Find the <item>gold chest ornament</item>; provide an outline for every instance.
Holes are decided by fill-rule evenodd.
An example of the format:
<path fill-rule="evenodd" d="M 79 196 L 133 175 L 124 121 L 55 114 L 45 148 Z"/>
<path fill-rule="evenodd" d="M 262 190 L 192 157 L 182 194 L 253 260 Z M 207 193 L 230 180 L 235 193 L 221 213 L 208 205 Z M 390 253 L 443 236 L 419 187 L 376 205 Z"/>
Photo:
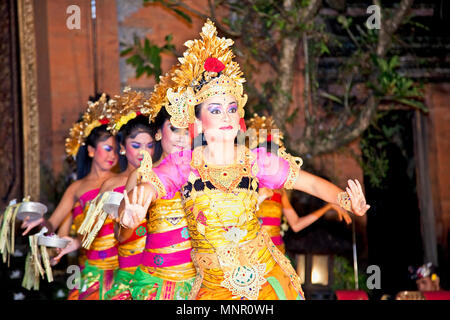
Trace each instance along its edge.
<path fill-rule="evenodd" d="M 231 291 L 234 296 L 244 297 L 252 300 L 257 299 L 262 285 L 268 281 L 263 277 L 266 271 L 266 263 L 257 264 L 256 259 L 247 259 L 248 253 L 243 252 L 239 245 L 240 241 L 247 235 L 248 231 L 237 226 L 225 227 L 226 231 L 224 238 L 231 244 L 215 248 L 217 259 L 224 274 L 224 279 L 221 283 L 221 286 Z M 226 193 L 233 193 L 243 178 L 244 177 L 249 177 L 255 172 L 252 172 L 252 163 L 255 157 L 251 151 L 244 147 L 237 148 L 237 153 L 239 161 L 233 165 L 225 166 L 215 166 L 207 165 L 203 159 L 203 152 L 204 148 L 200 147 L 194 151 L 191 164 L 198 172 L 203 182 L 209 181 L 219 190 Z M 207 223 L 204 212 L 196 212 L 197 222 L 197 230 L 204 236 Z M 247 198 L 242 200 L 243 204 L 247 209 L 246 212 L 239 217 L 238 225 L 245 226 L 247 219 L 247 214 L 251 201 Z M 248 187 L 256 190 L 258 184 L 254 180 Z M 211 198 L 210 207 L 211 210 L 216 211 L 215 206 L 215 201 Z M 211 192 L 205 184 L 205 194 Z"/>

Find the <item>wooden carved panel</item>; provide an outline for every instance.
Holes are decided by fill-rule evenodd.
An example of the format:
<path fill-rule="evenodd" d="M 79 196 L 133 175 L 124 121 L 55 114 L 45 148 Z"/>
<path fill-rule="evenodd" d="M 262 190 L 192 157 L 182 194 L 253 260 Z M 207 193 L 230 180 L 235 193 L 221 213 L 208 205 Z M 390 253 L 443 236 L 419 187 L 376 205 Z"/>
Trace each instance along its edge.
<path fill-rule="evenodd" d="M 1 180 L 0 187 L 0 208 L 4 208 L 11 199 L 22 197 L 22 182 L 23 178 L 22 165 L 22 150 L 21 127 L 20 108 L 19 101 L 20 93 L 19 78 L 18 43 L 18 34 L 16 28 L 16 13 L 17 9 L 15 0 L 7 0 L 5 1 L 0 1 L 0 115 L 0 176 Z"/>
<path fill-rule="evenodd" d="M 40 167 L 39 144 L 39 112 L 37 96 L 36 46 L 34 18 L 34 11 L 33 0 L 18 0 L 18 17 L 20 48 L 21 84 L 21 88 L 22 92 L 21 97 L 23 132 L 23 153 L 24 187 L 24 194 L 31 196 L 32 200 L 38 201 L 40 197 Z"/>

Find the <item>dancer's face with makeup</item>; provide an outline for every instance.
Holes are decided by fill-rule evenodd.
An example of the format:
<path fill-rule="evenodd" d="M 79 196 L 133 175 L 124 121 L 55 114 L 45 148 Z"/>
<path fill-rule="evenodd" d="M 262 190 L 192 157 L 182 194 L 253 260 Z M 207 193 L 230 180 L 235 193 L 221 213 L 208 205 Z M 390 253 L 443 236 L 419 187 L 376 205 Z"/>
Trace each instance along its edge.
<path fill-rule="evenodd" d="M 98 142 L 96 147 L 88 146 L 89 155 L 93 158 L 93 162 L 97 165 L 103 170 L 107 171 L 112 169 L 116 164 L 118 159 L 115 148 L 116 148 L 116 143 L 114 138 L 112 136 L 102 141 Z"/>
<path fill-rule="evenodd" d="M 197 120 L 197 125 L 201 126 L 203 132 L 207 141 L 207 142 L 234 141 L 237 135 L 239 128 L 239 121 L 240 119 L 238 111 L 238 105 L 234 96 L 230 95 L 225 95 L 221 96 L 214 96 L 204 101 L 201 106 L 201 112 Z"/>
<path fill-rule="evenodd" d="M 186 149 L 190 149 L 190 142 L 189 133 L 187 129 L 176 128 L 171 124 L 169 120 L 166 120 L 163 125 L 162 128 L 158 131 L 161 135 L 161 145 L 163 150 L 165 154 L 169 154 L 182 151 Z"/>
<path fill-rule="evenodd" d="M 143 155 L 139 153 L 142 150 L 146 150 L 152 157 L 154 153 L 154 141 L 150 134 L 146 132 L 139 132 L 133 138 L 133 134 L 125 140 L 125 153 L 128 163 L 129 164 L 136 168 L 140 166 L 141 161 L 143 160 Z"/>

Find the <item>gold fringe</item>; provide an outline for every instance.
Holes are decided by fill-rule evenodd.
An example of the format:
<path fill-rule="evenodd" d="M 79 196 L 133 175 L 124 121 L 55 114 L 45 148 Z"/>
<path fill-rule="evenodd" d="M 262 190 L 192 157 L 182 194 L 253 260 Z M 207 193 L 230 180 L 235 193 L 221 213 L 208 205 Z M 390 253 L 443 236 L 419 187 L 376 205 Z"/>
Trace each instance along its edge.
<path fill-rule="evenodd" d="M 34 264 L 35 273 L 41 275 L 41 277 L 44 277 L 44 270 L 41 264 L 39 251 L 37 243 L 37 239 L 38 240 L 36 235 L 32 235 L 34 236 L 29 236 L 29 240 L 30 244 L 31 252 Z"/>
<path fill-rule="evenodd" d="M 4 212 L 0 232 L 0 252 L 2 255 L 2 259 L 3 263 L 7 263 L 9 268 L 10 262 L 10 254 L 14 253 L 15 244 L 14 243 L 14 236 L 15 220 L 20 203 L 12 204 L 7 207 Z"/>
<path fill-rule="evenodd" d="M 26 259 L 24 275 L 22 282 L 22 287 L 23 287 L 28 290 L 34 289 L 35 290 L 39 290 L 39 275 L 36 277 L 34 265 L 33 260 L 31 253 L 32 252 L 28 252 Z"/>
<path fill-rule="evenodd" d="M 48 282 L 53 282 L 53 277 L 52 270 L 50 264 L 50 260 L 46 246 L 41 245 L 40 247 L 41 255 L 47 277 Z"/>
<path fill-rule="evenodd" d="M 89 249 L 89 248 L 99 231 L 103 225 L 108 215 L 103 210 L 103 206 L 109 196 L 109 192 L 106 192 L 99 196 L 90 202 L 88 211 L 84 220 L 78 231 L 79 234 L 83 235 L 82 244 L 83 248 Z"/>

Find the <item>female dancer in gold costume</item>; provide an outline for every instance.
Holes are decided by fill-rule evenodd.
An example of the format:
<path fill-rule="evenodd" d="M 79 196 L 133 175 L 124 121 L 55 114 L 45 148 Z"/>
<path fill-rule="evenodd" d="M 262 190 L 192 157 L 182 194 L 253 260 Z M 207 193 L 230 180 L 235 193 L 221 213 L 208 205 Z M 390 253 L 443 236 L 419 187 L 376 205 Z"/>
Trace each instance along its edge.
<path fill-rule="evenodd" d="M 176 192 L 170 196 L 156 200 L 148 210 L 147 217 L 147 233 L 145 247 L 142 257 L 141 266 L 136 270 L 130 289 L 133 299 L 138 300 L 186 300 L 190 292 L 196 275 L 195 268 L 191 259 L 191 239 L 188 232 L 187 222 L 180 192 Z M 157 130 L 157 140 L 161 141 L 157 148 L 161 148 L 162 154 L 161 159 L 154 165 L 157 165 L 173 152 L 180 152 L 190 148 L 188 130 L 174 127 L 169 120 L 170 116 L 161 104 L 161 96 L 164 101 L 170 80 L 168 76 L 162 77 L 160 83 L 155 89 L 149 102 L 155 108 L 161 107 L 155 122 Z M 137 177 L 135 173 L 128 181 L 127 189 L 133 188 L 137 182 Z M 130 232 L 119 234 L 119 238 L 122 242 L 129 237 Z"/>
<path fill-rule="evenodd" d="M 278 250 L 269 237 L 261 228 L 255 213 L 259 187 L 264 187 L 272 189 L 291 188 L 308 193 L 331 203 L 340 204 L 358 215 L 363 215 L 369 209 L 358 181 L 350 181 L 346 193 L 332 183 L 301 170 L 301 159 L 292 157 L 281 148 L 276 156 L 263 148 L 252 150 L 235 143 L 239 128 L 244 128 L 244 108 L 247 98 L 243 93 L 243 78 L 231 51 L 232 40 L 218 37 L 213 23 L 208 21 L 202 29 L 201 35 L 202 39 L 185 42 L 188 48 L 176 69 L 172 78 L 176 85 L 176 89 L 169 88 L 166 93 L 169 103 L 165 106 L 170 116 L 172 125 L 183 128 L 191 127 L 191 132 L 203 132 L 207 145 L 169 155 L 156 168 L 141 167 L 141 183 L 130 193 L 132 201 L 126 196 L 119 209 L 122 227 L 119 234 L 127 234 L 136 227 L 145 216 L 151 202 L 164 197 L 171 197 L 181 189 L 189 232 L 192 239 L 192 258 L 197 270 L 197 276 L 189 298 L 199 299 L 304 299 L 299 279 L 287 258 Z"/>
<path fill-rule="evenodd" d="M 145 100 L 143 94 L 131 91 L 128 87 L 120 97 L 116 97 L 117 101 L 113 109 L 113 134 L 117 135 L 120 148 L 120 154 L 119 163 L 123 171 L 118 175 L 104 182 L 99 193 L 113 191 L 123 193 L 129 175 L 138 168 L 143 158 L 141 151 L 146 150 L 153 157 L 159 158 L 159 155 L 155 155 L 155 135 L 156 131 L 153 122 L 157 112 Z M 146 233 L 145 220 L 135 229 L 133 234 L 128 240 L 117 243 L 118 251 L 118 261 L 119 269 L 115 271 L 113 287 L 104 295 L 104 299 L 109 300 L 128 300 L 132 298 L 129 290 L 130 282 L 134 273 L 141 263 L 142 253 L 145 247 Z M 114 223 L 113 219 L 108 218 L 98 233 L 110 237 L 115 243 L 114 229 L 118 229 L 118 225 Z M 102 238 L 97 235 L 99 240 Z"/>
<path fill-rule="evenodd" d="M 72 220 L 77 229 L 83 220 L 83 211 L 89 201 L 96 197 L 103 182 L 115 175 L 111 170 L 117 163 L 116 143 L 112 135 L 107 129 L 110 120 L 108 112 L 108 101 L 104 93 L 99 100 L 90 104 L 81 121 L 74 124 L 70 131 L 70 136 L 66 141 L 66 151 L 69 156 L 75 157 L 77 164 L 77 176 L 78 180 L 72 183 L 65 192 L 60 202 L 51 216 L 48 220 L 42 219 L 31 222 L 25 220 L 21 227 L 26 229 L 22 235 L 26 235 L 31 229 L 40 224 L 47 227 L 49 233 L 54 232 L 66 218 L 69 213 L 72 212 Z M 66 237 L 72 241 L 53 259 L 52 263 L 57 263 L 62 256 L 69 252 L 77 250 L 79 246 L 76 239 Z M 69 299 L 78 299 L 78 291 L 74 290 L 69 294 Z M 79 261 L 80 267 L 84 267 L 84 256 Z"/>

